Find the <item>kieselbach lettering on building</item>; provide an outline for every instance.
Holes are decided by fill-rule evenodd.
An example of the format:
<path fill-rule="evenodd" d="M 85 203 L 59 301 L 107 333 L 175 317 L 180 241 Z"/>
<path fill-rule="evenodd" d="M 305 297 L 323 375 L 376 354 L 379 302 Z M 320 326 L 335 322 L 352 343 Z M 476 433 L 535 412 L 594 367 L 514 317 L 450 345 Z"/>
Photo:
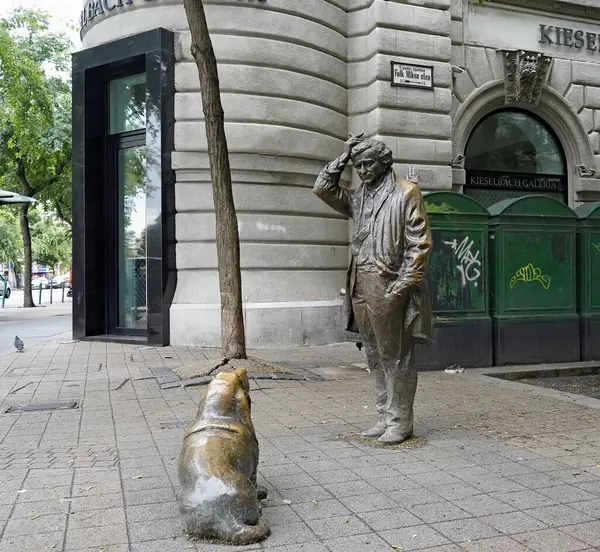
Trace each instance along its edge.
<path fill-rule="evenodd" d="M 561 191 L 563 187 L 560 178 L 525 178 L 514 176 L 486 176 L 472 175 L 469 179 L 469 185 L 476 187 L 492 187 L 513 188 L 547 190 Z"/>
<path fill-rule="evenodd" d="M 87 3 L 82 11 L 81 11 L 79 20 L 80 30 L 80 35 L 82 35 L 85 28 L 94 18 L 104 16 L 107 12 L 111 12 L 116 8 L 121 8 L 136 3 L 140 3 L 152 1 L 153 0 L 126 0 L 92 0 Z M 260 2 L 266 2 L 266 0 L 257 0 Z"/>
<path fill-rule="evenodd" d="M 92 0 L 87 3 L 81 12 L 79 20 L 80 26 L 80 35 L 84 29 L 94 18 L 105 15 L 106 12 L 111 12 L 116 8 L 122 8 L 126 6 L 134 4 L 134 0 Z M 137 4 L 142 1 L 146 2 L 152 0 L 137 0 Z"/>
<path fill-rule="evenodd" d="M 581 30 L 575 30 L 571 28 L 540 24 L 540 37 L 538 42 L 541 44 L 548 44 L 568 47 L 581 50 L 585 48 L 590 51 L 598 51 L 600 44 L 600 35 L 594 33 Z"/>

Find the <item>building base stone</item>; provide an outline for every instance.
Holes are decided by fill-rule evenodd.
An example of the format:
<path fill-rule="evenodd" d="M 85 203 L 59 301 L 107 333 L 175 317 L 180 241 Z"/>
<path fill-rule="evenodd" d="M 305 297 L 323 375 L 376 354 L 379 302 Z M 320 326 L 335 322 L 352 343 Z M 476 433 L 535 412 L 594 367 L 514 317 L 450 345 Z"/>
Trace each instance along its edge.
<path fill-rule="evenodd" d="M 282 348 L 323 345 L 344 341 L 341 316 L 342 303 L 339 299 L 330 301 L 313 301 L 258 303 L 245 303 L 244 308 L 244 319 L 247 348 Z M 220 318 L 220 304 L 173 304 L 170 311 L 171 330 L 170 343 L 175 346 L 221 347 Z"/>

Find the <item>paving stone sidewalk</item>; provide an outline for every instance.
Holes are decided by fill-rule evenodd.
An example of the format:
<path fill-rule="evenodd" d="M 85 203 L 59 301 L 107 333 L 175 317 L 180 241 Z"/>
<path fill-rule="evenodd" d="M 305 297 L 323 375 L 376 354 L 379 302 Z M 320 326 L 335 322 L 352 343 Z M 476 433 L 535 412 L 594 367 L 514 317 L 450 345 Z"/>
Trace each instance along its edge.
<path fill-rule="evenodd" d="M 277 552 L 363 552 L 395 550 L 454 551 L 559 552 L 600 550 L 600 408 L 571 403 L 565 395 L 538 394 L 540 389 L 475 374 L 421 373 L 416 403 L 416 432 L 425 442 L 396 450 L 374 448 L 346 437 L 370 425 L 374 417 L 371 375 L 363 368 L 364 357 L 351 343 L 337 346 L 285 351 L 264 351 L 252 353 L 291 369 L 312 371 L 325 379 L 302 381 L 258 381 L 253 384 L 253 417 L 261 445 L 260 481 L 271 491 L 264 512 L 272 525 L 272 535 L 267 541 L 244 549 Z M 176 463 L 184 428 L 195 415 L 200 388 L 161 389 L 152 373 L 156 368 L 180 366 L 219 352 L 177 348 L 152 349 L 126 345 L 80 342 L 52 342 L 0 358 L 0 520 L 0 552 L 126 552 L 234 551 L 240 548 L 190 541 L 182 534 L 176 502 Z M 4 414 L 11 405 L 68 401 L 79 401 L 77 409 Z"/>

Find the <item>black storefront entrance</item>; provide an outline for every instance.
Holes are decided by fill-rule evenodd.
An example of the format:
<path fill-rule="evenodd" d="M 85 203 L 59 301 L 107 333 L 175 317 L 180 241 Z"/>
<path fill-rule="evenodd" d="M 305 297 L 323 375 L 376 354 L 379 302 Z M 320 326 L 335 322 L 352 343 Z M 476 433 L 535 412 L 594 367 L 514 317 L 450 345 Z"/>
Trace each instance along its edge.
<path fill-rule="evenodd" d="M 531 194 L 541 194 L 568 203 L 568 190 L 564 154 L 555 135 L 545 123 L 528 112 L 511 109 L 502 109 L 492 113 L 479 122 L 471 134 L 465 150 L 465 160 L 466 178 L 464 193 L 475 199 L 486 207 L 503 200 Z"/>
<path fill-rule="evenodd" d="M 79 339 L 119 340 L 161 345 L 169 344 L 169 310 L 175 286 L 174 231 L 174 181 L 170 159 L 173 146 L 174 55 L 172 33 L 162 28 L 79 52 L 73 56 L 73 284 L 74 293 L 73 336 Z"/>

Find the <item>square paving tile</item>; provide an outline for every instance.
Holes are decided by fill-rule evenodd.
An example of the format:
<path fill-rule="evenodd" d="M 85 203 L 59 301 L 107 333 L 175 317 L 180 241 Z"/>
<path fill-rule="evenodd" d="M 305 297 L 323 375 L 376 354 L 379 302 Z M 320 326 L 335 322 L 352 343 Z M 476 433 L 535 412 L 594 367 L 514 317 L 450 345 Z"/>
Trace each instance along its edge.
<path fill-rule="evenodd" d="M 409 508 L 412 506 L 419 504 L 425 504 L 439 502 L 443 502 L 444 499 L 430 491 L 424 488 L 420 489 L 410 489 L 399 491 L 393 491 L 386 494 L 400 505 Z"/>
<path fill-rule="evenodd" d="M 433 524 L 433 527 L 453 542 L 457 542 L 480 539 L 498 536 L 500 535 L 499 531 L 488 525 L 474 518 L 463 519 Z"/>
<path fill-rule="evenodd" d="M 68 529 L 67 533 L 65 550 L 76 550 L 87 547 L 101 547 L 114 544 L 128 544 L 127 533 L 124 525 L 113 525 L 111 526 L 97 527 L 77 529 Z"/>
<path fill-rule="evenodd" d="M 306 521 L 311 520 L 328 518 L 336 516 L 347 515 L 351 514 L 350 510 L 343 505 L 339 500 L 333 499 L 327 499 L 325 500 L 316 500 L 299 504 L 293 506 L 293 510 L 297 513 L 300 518 Z"/>
<path fill-rule="evenodd" d="M 354 513 L 361 513 L 383 509 L 387 509 L 398 506 L 393 500 L 383 493 L 373 493 L 373 494 L 358 496 L 340 498 L 340 502 L 341 502 Z"/>
<path fill-rule="evenodd" d="M 69 529 L 91 527 L 96 527 L 110 525 L 125 525 L 125 508 L 117 507 L 101 510 L 88 510 L 74 511 L 69 516 Z"/>
<path fill-rule="evenodd" d="M 262 513 L 268 521 L 270 526 L 301 522 L 301 519 L 291 506 L 279 504 L 279 505 L 268 507 L 263 506 Z"/>
<path fill-rule="evenodd" d="M 127 511 L 127 522 L 132 523 L 146 521 L 151 521 L 179 517 L 178 503 L 173 501 L 172 502 L 168 502 L 148 504 L 144 504 L 132 506 L 128 506 Z"/>
<path fill-rule="evenodd" d="M 282 546 L 270 547 L 267 540 L 263 545 L 265 550 L 267 550 L 270 552 L 329 552 L 325 545 L 319 542 L 304 543 L 296 545 L 288 545 Z"/>
<path fill-rule="evenodd" d="M 405 476 L 399 475 L 388 477 L 369 478 L 369 483 L 378 490 L 382 492 L 397 491 L 397 490 L 421 488 L 423 487 L 408 477 Z"/>
<path fill-rule="evenodd" d="M 356 481 L 336 483 L 324 484 L 323 487 L 329 491 L 334 496 L 339 499 L 344 497 L 353 496 L 376 493 L 379 490 L 370 483 L 366 481 L 356 480 Z"/>
<path fill-rule="evenodd" d="M 521 510 L 538 507 L 553 505 L 557 503 L 557 501 L 534 491 L 530 490 L 524 490 L 526 491 L 506 492 L 496 492 L 490 493 L 490 496 L 515 507 L 516 509 Z"/>
<path fill-rule="evenodd" d="M 546 529 L 513 536 L 513 538 L 528 547 L 528 548 L 537 552 L 571 552 L 585 549 L 587 545 L 581 541 L 556 529 Z"/>
<path fill-rule="evenodd" d="M 572 508 L 582 512 L 592 517 L 598 517 L 600 510 L 600 499 L 594 499 L 592 500 L 587 500 L 579 502 L 570 503 L 569 506 Z"/>
<path fill-rule="evenodd" d="M 329 549 L 332 552 L 346 552 L 350 551 L 371 552 L 380 552 L 390 549 L 390 545 L 375 533 L 366 534 L 327 540 L 323 542 Z"/>
<path fill-rule="evenodd" d="M 417 526 L 380 532 L 380 536 L 388 542 L 391 547 L 401 547 L 400 550 L 415 550 L 429 548 L 449 543 L 449 540 L 427 525 Z"/>
<path fill-rule="evenodd" d="M 561 526 L 593 521 L 593 518 L 580 511 L 565 505 L 556 505 L 552 506 L 548 506 L 526 510 L 527 514 L 542 521 L 547 525 L 552 526 Z"/>
<path fill-rule="evenodd" d="M 297 522 L 283 525 L 278 525 L 271 527 L 271 534 L 268 538 L 268 545 L 272 547 L 317 541 L 318 539 L 312 530 L 303 522 Z"/>
<path fill-rule="evenodd" d="M 480 520 L 492 526 L 497 529 L 502 533 L 507 534 L 513 534 L 547 528 L 546 524 L 533 517 L 530 516 L 523 512 L 511 512 L 481 517 Z"/>
<path fill-rule="evenodd" d="M 456 484 L 429 487 L 428 489 L 437 495 L 444 499 L 453 501 L 468 497 L 479 495 L 483 493 L 481 490 L 467 483 L 460 483 Z"/>
<path fill-rule="evenodd" d="M 370 533 L 371 529 L 356 516 L 350 514 L 345 516 L 331 517 L 324 519 L 317 519 L 306 521 L 307 524 L 320 539 L 341 537 L 366 533 Z"/>
<path fill-rule="evenodd" d="M 64 531 L 67 519 L 65 513 L 61 514 L 55 514 L 36 516 L 29 518 L 22 517 L 9 520 L 4 528 L 3 538 L 7 538 L 41 532 L 48 533 L 58 531 Z"/>
<path fill-rule="evenodd" d="M 279 490 L 279 494 L 282 496 L 283 500 L 287 500 L 294 504 L 306 502 L 310 502 L 314 500 L 319 500 L 332 499 L 333 497 L 332 493 L 328 492 L 324 487 L 317 485 L 310 485 L 306 487 L 283 489 Z M 269 505 L 273 505 L 272 501 Z"/>
<path fill-rule="evenodd" d="M 380 531 L 407 527 L 422 524 L 422 520 L 418 518 L 406 509 L 398 507 L 386 510 L 380 510 L 362 513 L 358 515 L 373 531 Z"/>
<path fill-rule="evenodd" d="M 41 533 L 8 537 L 3 538 L 0 542 L 0 552 L 39 552 L 43 550 L 60 550 L 64 539 L 64 531 L 59 532 Z"/>
<path fill-rule="evenodd" d="M 504 536 L 502 537 L 496 537 L 471 541 L 460 542 L 461 549 L 470 552 L 530 552 L 530 549 L 509 537 Z M 550 550 L 545 551 L 550 552 Z"/>
<path fill-rule="evenodd" d="M 452 501 L 454 502 L 452 503 L 476 517 L 488 515 L 504 513 L 514 511 L 515 507 L 495 499 L 485 494 L 483 494 Z"/>
<path fill-rule="evenodd" d="M 149 541 L 170 538 L 175 538 L 181 536 L 183 532 L 182 527 L 182 521 L 180 517 L 175 518 L 171 518 L 154 521 L 145 521 L 128 523 L 129 538 L 131 542 Z"/>
<path fill-rule="evenodd" d="M 274 489 L 280 491 L 284 491 L 290 489 L 297 489 L 312 486 L 317 484 L 317 481 L 309 475 L 304 473 L 300 473 L 296 474 L 292 474 L 270 477 L 266 479 Z M 314 474 L 318 476 L 322 474 Z M 324 473 L 331 473 L 329 472 L 321 472 Z"/>
<path fill-rule="evenodd" d="M 559 485 L 553 487 L 536 489 L 538 492 L 561 503 L 566 504 L 579 501 L 596 499 L 597 496 L 572 485 Z"/>
<path fill-rule="evenodd" d="M 312 476 L 320 485 L 327 484 L 343 482 L 349 482 L 354 481 L 360 479 L 360 478 L 354 471 L 345 469 L 337 469 L 335 470 L 313 473 Z"/>
<path fill-rule="evenodd" d="M 461 480 L 442 470 L 439 470 L 407 476 L 416 483 L 425 487 L 455 484 L 460 484 Z"/>
<path fill-rule="evenodd" d="M 146 490 L 140 491 L 132 491 L 125 493 L 125 501 L 127 507 L 134 505 L 159 503 L 166 502 L 173 502 L 176 498 L 175 494 L 172 487 L 167 488 Z"/>
<path fill-rule="evenodd" d="M 473 517 L 472 514 L 464 510 L 448 501 L 443 502 L 438 502 L 429 504 L 417 505 L 411 507 L 411 512 L 427 523 L 432 523 L 455 520 L 457 519 Z"/>

